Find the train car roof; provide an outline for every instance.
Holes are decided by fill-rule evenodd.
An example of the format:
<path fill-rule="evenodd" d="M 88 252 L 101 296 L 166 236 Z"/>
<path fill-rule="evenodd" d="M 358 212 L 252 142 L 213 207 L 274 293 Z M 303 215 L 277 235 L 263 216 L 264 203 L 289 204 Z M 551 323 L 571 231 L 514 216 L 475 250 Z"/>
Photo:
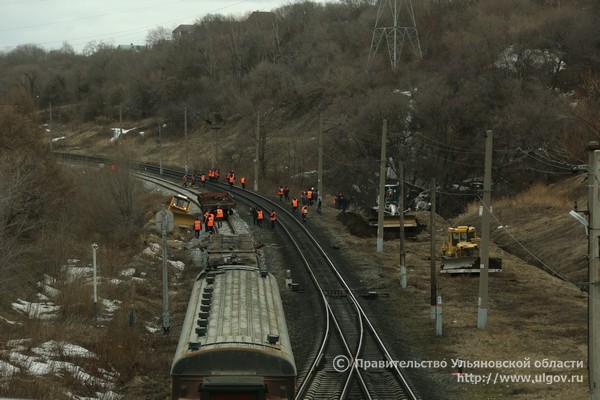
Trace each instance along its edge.
<path fill-rule="evenodd" d="M 278 286 L 274 276 L 260 270 L 254 266 L 226 265 L 200 274 L 194 285 L 176 353 L 171 370 L 171 375 L 199 375 L 203 376 L 222 375 L 295 376 L 296 370 Z"/>

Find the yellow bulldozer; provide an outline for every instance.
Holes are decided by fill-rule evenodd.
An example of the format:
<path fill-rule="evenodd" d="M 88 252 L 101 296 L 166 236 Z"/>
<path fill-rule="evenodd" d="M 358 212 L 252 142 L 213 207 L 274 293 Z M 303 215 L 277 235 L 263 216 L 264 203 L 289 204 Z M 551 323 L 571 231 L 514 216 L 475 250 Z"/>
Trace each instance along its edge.
<path fill-rule="evenodd" d="M 456 273 L 479 273 L 481 261 L 480 256 L 479 241 L 475 227 L 471 226 L 448 227 L 448 235 L 446 240 L 442 246 L 442 252 L 441 273 L 455 274 Z M 498 272 L 502 270 L 502 258 L 489 257 L 489 272 Z"/>
<path fill-rule="evenodd" d="M 173 213 L 174 219 L 174 225 L 181 228 L 188 228 L 193 227 L 196 217 L 190 213 L 191 205 L 192 207 L 191 200 L 187 197 L 180 194 L 174 194 L 169 202 L 168 209 Z"/>

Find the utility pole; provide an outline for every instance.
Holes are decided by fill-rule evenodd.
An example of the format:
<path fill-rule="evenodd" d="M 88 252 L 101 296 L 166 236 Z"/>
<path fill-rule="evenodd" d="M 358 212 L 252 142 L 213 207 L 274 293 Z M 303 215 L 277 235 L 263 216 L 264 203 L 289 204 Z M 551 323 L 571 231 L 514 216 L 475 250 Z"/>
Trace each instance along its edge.
<path fill-rule="evenodd" d="M 405 245 L 404 218 L 404 180 L 403 163 L 401 160 L 399 163 L 398 172 L 399 186 L 398 203 L 400 231 L 400 268 L 401 286 L 404 290 L 407 286 L 406 256 Z"/>
<path fill-rule="evenodd" d="M 260 146 L 260 111 L 257 112 L 256 135 L 255 160 L 254 161 L 254 191 L 258 191 L 259 173 L 259 168 Z"/>
<path fill-rule="evenodd" d="M 184 168 L 186 175 L 188 172 L 188 137 L 187 116 L 187 107 L 184 107 Z"/>
<path fill-rule="evenodd" d="M 487 130 L 486 135 L 485 164 L 484 177 L 483 202 L 483 208 L 480 257 L 479 297 L 478 302 L 478 312 L 477 329 L 485 329 L 487 324 L 488 306 L 488 284 L 489 262 L 490 217 L 491 203 L 491 184 L 492 162 L 492 156 L 493 134 L 491 130 Z"/>
<path fill-rule="evenodd" d="M 93 313 L 94 323 L 97 323 L 97 271 L 96 252 L 99 246 L 95 243 L 93 243 L 92 246 L 93 271 Z"/>
<path fill-rule="evenodd" d="M 162 210 L 157 212 L 155 218 L 157 231 L 162 235 L 162 271 L 163 283 L 162 287 L 163 307 L 163 333 L 166 334 L 170 331 L 169 299 L 168 298 L 168 268 L 167 237 L 167 233 L 172 232 L 174 225 L 174 214 L 163 206 Z"/>
<path fill-rule="evenodd" d="M 589 222 L 588 238 L 589 242 L 589 249 L 588 264 L 589 268 L 588 299 L 588 360 L 590 396 L 590 400 L 600 400 L 600 319 L 598 314 L 600 311 L 600 268 L 599 264 L 600 216 L 600 174 L 598 170 L 600 167 L 600 145 L 594 141 L 589 143 L 588 148 L 589 154 L 588 185 L 589 189 L 588 196 Z"/>
<path fill-rule="evenodd" d="M 160 122 L 158 123 L 157 136 L 157 144 L 159 148 L 159 173 L 162 177 L 163 173 L 163 167 L 162 163 L 163 159 L 162 151 L 161 126 Z"/>
<path fill-rule="evenodd" d="M 434 320 L 436 320 L 437 292 L 437 283 L 436 262 L 435 255 L 436 251 L 435 240 L 435 235 L 436 229 L 435 225 L 436 203 L 436 181 L 433 177 L 431 181 L 430 198 L 431 202 L 430 213 L 430 275 L 431 284 L 430 293 L 431 317 Z"/>
<path fill-rule="evenodd" d="M 320 113 L 319 126 L 319 133 L 318 156 L 318 188 L 317 186 L 318 194 L 318 198 L 323 199 L 323 140 L 323 117 Z"/>
<path fill-rule="evenodd" d="M 119 104 L 119 136 L 118 140 L 121 140 L 122 138 L 123 129 L 122 126 L 122 104 Z"/>
<path fill-rule="evenodd" d="M 386 163 L 386 151 L 387 129 L 387 121 L 385 118 L 383 121 L 381 145 L 380 166 L 379 196 L 378 207 L 378 220 L 377 235 L 376 252 L 383 252 L 384 238 L 384 220 L 385 198 Z"/>

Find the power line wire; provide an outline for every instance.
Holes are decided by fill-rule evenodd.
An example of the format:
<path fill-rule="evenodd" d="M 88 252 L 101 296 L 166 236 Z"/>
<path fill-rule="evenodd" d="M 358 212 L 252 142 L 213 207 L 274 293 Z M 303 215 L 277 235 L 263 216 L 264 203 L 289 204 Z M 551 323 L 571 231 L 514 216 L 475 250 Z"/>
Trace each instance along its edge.
<path fill-rule="evenodd" d="M 550 272 L 557 277 L 567 282 L 580 289 L 579 286 L 557 271 L 549 266 L 526 247 L 509 231 L 508 227 L 501 222 L 491 211 L 482 200 L 482 199 L 479 195 L 478 197 L 480 201 L 484 208 L 485 206 L 489 212 L 493 217 L 498 224 L 503 227 L 503 231 L 507 233 L 513 240 L 517 244 L 527 253 L 534 258 L 537 262 L 541 264 L 543 268 Z"/>

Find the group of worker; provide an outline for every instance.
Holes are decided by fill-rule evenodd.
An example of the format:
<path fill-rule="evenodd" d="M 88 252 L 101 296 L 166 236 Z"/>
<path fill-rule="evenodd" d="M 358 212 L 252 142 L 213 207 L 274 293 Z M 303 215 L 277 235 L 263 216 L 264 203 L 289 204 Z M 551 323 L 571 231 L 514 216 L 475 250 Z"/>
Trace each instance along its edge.
<path fill-rule="evenodd" d="M 218 182 L 220 177 L 220 170 L 215 168 L 210 168 L 207 174 L 193 174 L 185 173 L 183 176 L 183 188 L 191 187 L 189 188 L 199 185 L 198 187 L 204 188 L 207 180 L 210 182 Z M 230 188 L 233 187 L 236 180 L 235 171 L 231 171 L 226 174 L 225 181 L 229 184 Z M 246 189 L 246 177 L 242 176 L 240 179 L 241 188 Z"/>
<path fill-rule="evenodd" d="M 222 228 L 222 223 L 225 218 L 225 213 L 221 206 L 217 206 L 216 210 L 206 211 L 203 216 L 203 221 L 200 220 L 200 216 L 197 217 L 194 223 L 195 238 L 199 238 L 202 229 L 202 225 L 206 226 L 205 227 L 205 231 L 210 234 L 216 234 L 215 228 Z"/>
<path fill-rule="evenodd" d="M 300 200 L 295 196 L 291 200 L 292 213 L 296 214 L 299 208 L 300 208 L 300 213 L 303 223 L 306 223 L 307 218 L 308 214 L 308 207 L 316 204 L 316 212 L 321 215 L 322 199 L 318 196 L 318 192 L 312 187 L 309 189 L 300 191 Z M 303 206 L 300 206 L 300 201 Z"/>
<path fill-rule="evenodd" d="M 204 174 L 191 174 L 185 173 L 183 176 L 183 187 L 185 188 L 189 187 L 191 188 L 195 186 L 199 185 L 199 187 L 205 187 L 206 179 L 206 175 Z"/>
<path fill-rule="evenodd" d="M 267 211 L 259 207 L 255 208 L 252 208 L 253 222 L 255 226 L 262 227 L 263 220 L 266 218 Z M 275 229 L 277 219 L 275 210 L 274 209 L 268 214 L 271 229 Z"/>
<path fill-rule="evenodd" d="M 352 197 L 348 196 L 344 196 L 344 195 L 340 193 L 341 194 L 334 195 L 333 200 L 334 206 L 335 208 L 344 212 L 347 210 L 352 200 Z"/>

